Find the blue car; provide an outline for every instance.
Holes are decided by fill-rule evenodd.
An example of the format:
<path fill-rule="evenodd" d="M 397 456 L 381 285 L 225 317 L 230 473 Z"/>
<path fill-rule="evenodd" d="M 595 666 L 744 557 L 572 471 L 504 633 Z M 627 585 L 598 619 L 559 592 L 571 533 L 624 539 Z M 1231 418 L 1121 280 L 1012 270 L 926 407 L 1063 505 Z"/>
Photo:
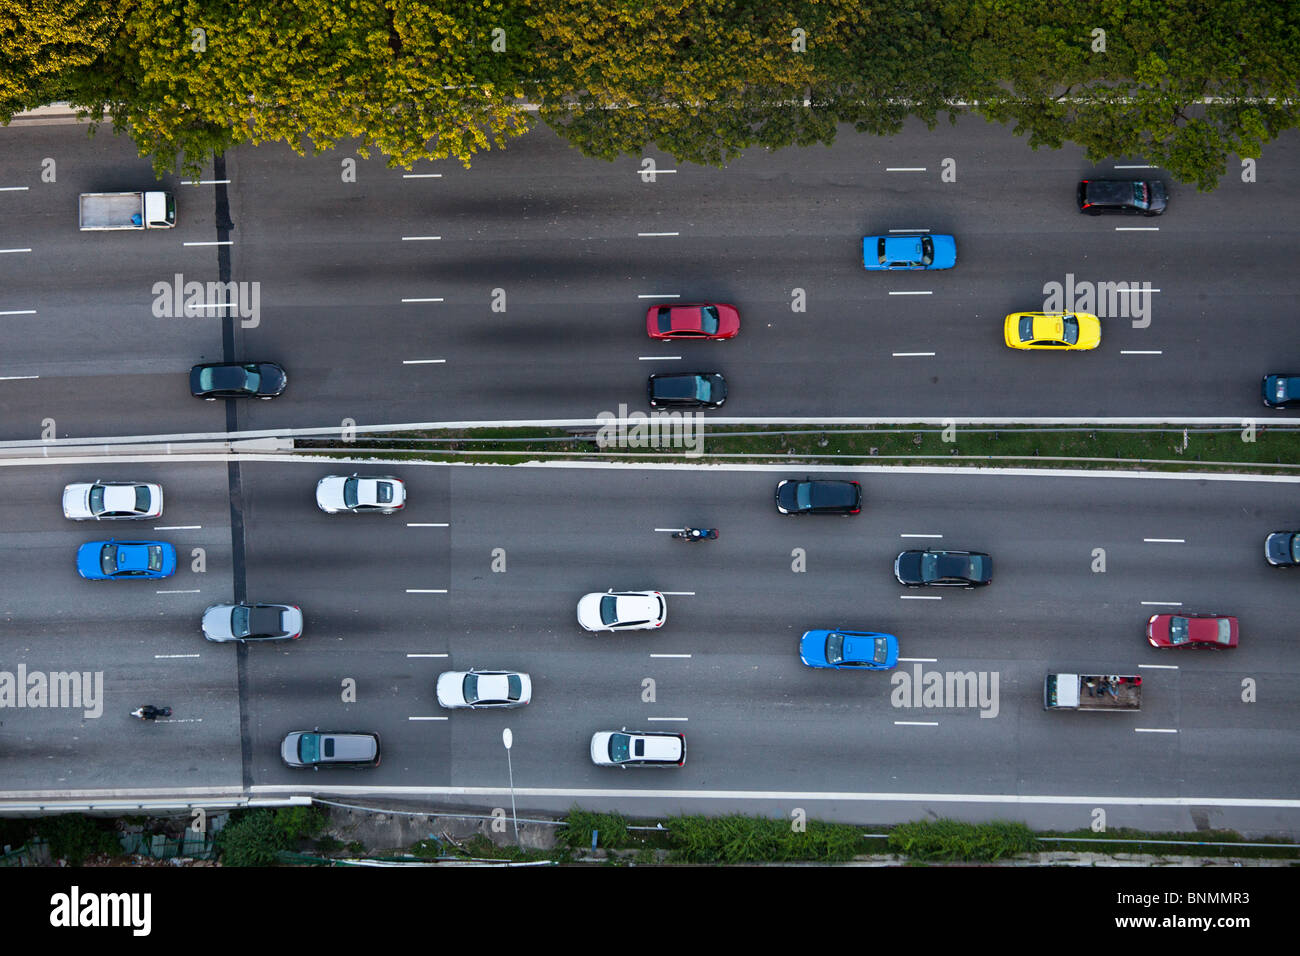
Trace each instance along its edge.
<path fill-rule="evenodd" d="M 894 668 L 898 660 L 898 642 L 894 635 L 875 632 L 862 632 L 839 630 L 809 630 L 801 637 L 799 648 L 801 661 L 807 666 L 815 668 L 885 670 Z"/>
<path fill-rule="evenodd" d="M 863 259 L 865 269 L 875 271 L 902 270 L 936 270 L 953 268 L 956 261 L 956 250 L 954 237 L 947 235 L 914 234 L 916 235 L 870 236 L 863 238 Z"/>
<path fill-rule="evenodd" d="M 82 577 L 93 580 L 110 580 L 143 578 L 150 579 L 165 578 L 174 574 L 177 566 L 177 555 L 174 547 L 169 543 L 144 541 L 122 541 L 114 540 L 84 543 L 77 551 L 77 570 Z"/>

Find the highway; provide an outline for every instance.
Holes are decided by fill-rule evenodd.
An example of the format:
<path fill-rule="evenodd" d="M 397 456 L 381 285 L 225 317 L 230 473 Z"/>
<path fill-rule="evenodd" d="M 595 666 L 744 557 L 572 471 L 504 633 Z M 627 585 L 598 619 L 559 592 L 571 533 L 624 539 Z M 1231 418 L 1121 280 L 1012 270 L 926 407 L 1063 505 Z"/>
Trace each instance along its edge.
<path fill-rule="evenodd" d="M 361 467 L 315 461 L 184 462 L 4 467 L 0 531 L 5 670 L 104 672 L 104 716 L 88 720 L 77 710 L 4 709 L 0 730 L 7 793 L 85 793 L 213 787 L 268 793 L 355 788 L 421 794 L 435 800 L 498 805 L 507 783 L 500 731 L 513 729 L 513 777 L 522 807 L 559 810 L 609 790 L 611 804 L 653 813 L 695 809 L 787 812 L 804 805 L 827 817 L 861 818 L 854 801 L 873 794 L 873 819 L 914 819 L 919 795 L 996 795 L 1005 802 L 957 809 L 1063 827 L 1087 825 L 1092 804 L 1050 798 L 1112 799 L 1130 825 L 1225 826 L 1296 832 L 1297 808 L 1251 807 L 1250 801 L 1293 800 L 1300 764 L 1295 683 L 1300 662 L 1290 623 L 1300 576 L 1264 566 L 1263 535 L 1296 524 L 1292 480 L 915 472 L 877 468 L 846 472 L 864 483 L 859 517 L 780 517 L 771 500 L 776 480 L 807 473 L 766 467 L 462 467 L 428 464 L 391 468 L 409 483 L 408 508 L 394 516 L 325 516 L 311 494 L 319 476 Z M 799 634 L 815 626 L 883 630 L 899 635 L 902 672 L 974 672 L 998 678 L 996 707 L 904 707 L 891 702 L 890 675 L 809 670 L 797 660 Z M 66 522 L 58 506 L 62 483 L 91 477 L 162 481 L 168 501 L 161 520 L 113 526 Z M 182 569 L 165 582 L 96 583 L 78 579 L 72 561 L 77 545 L 112 533 L 173 541 Z M 302 605 L 306 631 L 299 642 L 241 647 L 203 642 L 197 624 L 203 607 L 237 597 Z M 1075 667 L 1144 675 L 1144 706 L 1139 714 L 1044 713 L 1043 674 Z M 310 774 L 283 767 L 276 748 L 284 732 L 315 727 L 379 732 L 384 762 L 375 771 Z M 892 579 L 892 558 L 901 549 L 927 546 L 986 550 L 995 556 L 995 583 L 977 592 L 909 592 Z M 432 695 L 438 672 L 472 667 L 527 670 L 534 679 L 533 703 L 511 712 L 444 712 Z M 690 752 L 682 770 L 623 772 L 592 767 L 586 749 L 592 731 L 622 727 L 684 731 Z M 669 595 L 663 630 L 598 636 L 579 629 L 573 609 L 585 591 L 654 588 Z M 1142 636 L 1148 614 L 1176 609 L 1237 614 L 1241 647 L 1226 652 L 1154 651 Z M 693 546 L 655 528 L 716 525 L 720 540 Z M 126 713 L 146 701 L 175 707 L 173 721 L 143 726 Z M 203 548 L 206 571 L 193 571 L 194 548 Z"/>
<path fill-rule="evenodd" d="M 428 164 L 409 174 L 357 159 L 355 182 L 344 182 L 346 150 L 302 159 L 280 146 L 240 147 L 224 157 L 222 184 L 164 183 L 178 194 L 178 228 L 145 233 L 78 233 L 75 197 L 82 191 L 148 187 L 154 177 L 127 140 L 103 134 L 88 140 L 80 126 L 13 126 L 0 135 L 0 441 L 338 426 L 345 418 L 361 423 L 583 419 L 643 403 L 645 377 L 652 371 L 719 370 L 729 377 L 728 417 L 998 416 L 1281 417 L 1258 401 L 1260 375 L 1300 367 L 1294 332 L 1296 222 L 1276 211 L 1300 205 L 1296 134 L 1282 135 L 1248 184 L 1231 168 L 1218 191 L 1205 195 L 1172 183 L 1169 211 L 1158 219 L 1080 216 L 1074 205 L 1074 183 L 1085 174 L 1160 175 L 1121 160 L 1095 171 L 1075 148 L 1034 152 L 1003 128 L 965 118 L 930 132 L 917 124 L 886 140 L 843 131 L 833 149 L 750 151 L 724 169 L 679 168 L 662 156 L 654 182 L 643 182 L 637 157 L 609 163 L 581 157 L 543 128 L 464 169 L 454 163 Z M 1014 353 L 1002 344 L 1001 320 L 1008 312 L 1051 308 L 1052 283 L 1079 295 L 1099 293 L 1104 337 L 1098 351 L 1073 354 Z M 185 374 L 191 364 L 224 358 L 277 360 L 290 371 L 284 397 L 227 410 L 190 399 Z M 869 274 L 861 266 L 861 236 L 913 227 L 956 235 L 959 261 L 951 271 Z M 644 336 L 643 312 L 652 301 L 731 301 L 742 310 L 741 335 L 726 343 L 657 343 Z M 242 284 L 244 313 L 227 319 L 229 344 L 214 308 L 194 317 L 155 315 L 175 300 L 184 285 L 222 281 Z M 1114 298 L 1105 285 L 1121 281 L 1152 291 Z M 56 182 L 39 179 L 44 158 L 57 162 Z M 956 182 L 940 181 L 951 158 Z"/>

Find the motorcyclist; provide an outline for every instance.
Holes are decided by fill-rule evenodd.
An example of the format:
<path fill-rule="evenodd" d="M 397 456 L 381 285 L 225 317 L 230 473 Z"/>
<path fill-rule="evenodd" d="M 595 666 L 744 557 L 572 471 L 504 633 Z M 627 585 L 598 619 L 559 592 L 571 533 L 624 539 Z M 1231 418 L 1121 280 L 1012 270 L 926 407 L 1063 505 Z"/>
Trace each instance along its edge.
<path fill-rule="evenodd" d="M 132 716 L 145 720 L 154 720 L 160 717 L 170 716 L 171 712 L 171 707 L 156 707 L 153 705 L 145 705 L 137 710 L 132 712 Z"/>

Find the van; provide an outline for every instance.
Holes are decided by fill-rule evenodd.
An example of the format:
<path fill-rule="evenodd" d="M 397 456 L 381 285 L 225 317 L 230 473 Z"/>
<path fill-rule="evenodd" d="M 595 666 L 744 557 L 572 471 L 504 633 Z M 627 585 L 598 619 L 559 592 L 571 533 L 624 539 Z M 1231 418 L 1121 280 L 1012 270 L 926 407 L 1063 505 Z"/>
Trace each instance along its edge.
<path fill-rule="evenodd" d="M 322 732 L 317 728 L 312 731 L 291 732 L 284 739 L 281 746 L 281 756 L 286 765 L 293 768 L 348 767 L 374 767 L 380 764 L 380 740 L 378 734 L 358 732 Z"/>

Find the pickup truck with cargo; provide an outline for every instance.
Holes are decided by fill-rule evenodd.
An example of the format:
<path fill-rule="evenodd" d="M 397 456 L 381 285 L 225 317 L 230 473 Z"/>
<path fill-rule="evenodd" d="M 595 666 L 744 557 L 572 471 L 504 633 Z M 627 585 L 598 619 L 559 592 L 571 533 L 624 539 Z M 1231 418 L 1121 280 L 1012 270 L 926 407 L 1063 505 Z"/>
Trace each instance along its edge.
<path fill-rule="evenodd" d="M 1136 711 L 1140 710 L 1142 677 L 1133 675 L 1094 675 L 1074 673 L 1048 673 L 1044 684 L 1044 710 Z"/>
<path fill-rule="evenodd" d="M 84 193 L 79 195 L 79 222 L 81 231 L 132 230 L 175 227 L 176 217 L 175 199 L 172 194 L 160 191 L 141 191 L 109 193 Z"/>

